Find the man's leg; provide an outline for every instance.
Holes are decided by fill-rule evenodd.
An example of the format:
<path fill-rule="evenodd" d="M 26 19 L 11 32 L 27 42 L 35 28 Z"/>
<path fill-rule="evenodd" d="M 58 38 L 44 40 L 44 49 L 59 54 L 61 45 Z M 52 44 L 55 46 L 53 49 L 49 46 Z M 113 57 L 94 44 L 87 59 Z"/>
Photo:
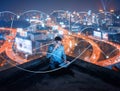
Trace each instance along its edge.
<path fill-rule="evenodd" d="M 51 69 L 55 69 L 55 65 L 53 61 L 50 61 L 50 67 Z"/>

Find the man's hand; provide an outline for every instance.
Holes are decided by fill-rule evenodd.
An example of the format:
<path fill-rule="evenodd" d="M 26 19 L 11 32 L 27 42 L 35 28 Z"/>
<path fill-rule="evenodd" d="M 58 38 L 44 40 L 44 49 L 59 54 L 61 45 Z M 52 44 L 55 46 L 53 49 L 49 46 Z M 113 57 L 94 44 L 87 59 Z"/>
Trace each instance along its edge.
<path fill-rule="evenodd" d="M 54 51 L 61 45 L 57 44 L 56 44 L 53 50 Z"/>
<path fill-rule="evenodd" d="M 66 59 L 65 63 L 69 64 L 70 62 L 71 61 L 67 61 Z"/>
<path fill-rule="evenodd" d="M 65 61 L 58 66 L 62 67 L 66 67 L 71 63 L 69 61 Z"/>

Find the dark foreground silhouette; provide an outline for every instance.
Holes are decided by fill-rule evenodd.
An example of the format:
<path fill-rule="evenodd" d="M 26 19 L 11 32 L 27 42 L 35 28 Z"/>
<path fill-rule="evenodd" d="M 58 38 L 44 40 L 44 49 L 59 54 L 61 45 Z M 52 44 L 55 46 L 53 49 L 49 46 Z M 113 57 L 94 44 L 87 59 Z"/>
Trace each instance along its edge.
<path fill-rule="evenodd" d="M 115 72 L 106 68 L 100 67 L 90 63 L 88 63 L 82 60 L 76 60 L 75 62 L 70 65 L 66 68 L 63 68 L 54 72 L 41 74 L 42 73 L 33 73 L 24 71 L 14 67 L 10 69 L 6 70 L 0 72 L 0 91 L 120 91 L 120 73 Z M 32 61 L 19 66 L 26 69 L 37 71 L 42 70 L 49 70 L 49 68 L 47 66 L 48 62 L 46 61 L 40 61 L 46 58 L 43 57 L 42 59 Z M 68 60 L 72 60 L 74 58 L 68 57 Z"/>

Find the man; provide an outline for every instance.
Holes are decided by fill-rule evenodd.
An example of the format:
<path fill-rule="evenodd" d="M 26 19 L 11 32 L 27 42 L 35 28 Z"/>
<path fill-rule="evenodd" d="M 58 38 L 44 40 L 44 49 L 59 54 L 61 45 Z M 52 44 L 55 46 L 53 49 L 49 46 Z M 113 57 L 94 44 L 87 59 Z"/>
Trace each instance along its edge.
<path fill-rule="evenodd" d="M 54 43 L 49 46 L 48 47 L 48 51 L 46 56 L 50 61 L 50 68 L 53 69 L 57 67 L 63 66 L 67 63 L 69 62 L 67 61 L 66 60 L 66 56 L 64 50 L 64 46 L 62 44 L 62 40 L 58 35 L 56 38 L 55 36 L 55 40 Z"/>

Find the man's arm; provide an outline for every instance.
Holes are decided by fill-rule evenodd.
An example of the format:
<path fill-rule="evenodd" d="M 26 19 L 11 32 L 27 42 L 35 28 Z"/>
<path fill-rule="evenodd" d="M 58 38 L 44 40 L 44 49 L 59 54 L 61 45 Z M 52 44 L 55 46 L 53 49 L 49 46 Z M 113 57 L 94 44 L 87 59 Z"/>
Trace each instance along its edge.
<path fill-rule="evenodd" d="M 62 52 L 63 50 L 62 54 L 63 60 L 66 64 L 67 59 L 66 61 L 66 55 L 64 50 L 64 46 Z"/>
<path fill-rule="evenodd" d="M 70 64 L 69 60 L 68 62 L 66 56 L 65 51 L 63 46 L 63 54 L 62 54 L 64 62 L 68 64 L 69 62 Z"/>
<path fill-rule="evenodd" d="M 54 45 L 50 45 L 49 47 L 48 45 L 48 49 L 46 57 L 49 58 L 52 56 L 53 46 Z"/>

